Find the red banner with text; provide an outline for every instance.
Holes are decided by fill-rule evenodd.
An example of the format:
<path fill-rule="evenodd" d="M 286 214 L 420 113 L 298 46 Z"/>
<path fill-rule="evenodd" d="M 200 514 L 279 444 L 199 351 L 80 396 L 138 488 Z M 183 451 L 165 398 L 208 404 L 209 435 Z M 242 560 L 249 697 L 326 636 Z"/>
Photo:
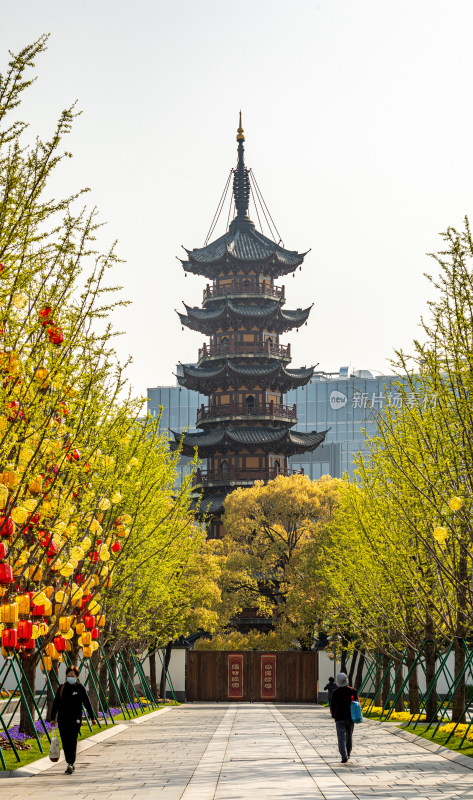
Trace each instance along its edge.
<path fill-rule="evenodd" d="M 276 699 L 276 655 L 261 655 L 261 699 Z"/>
<path fill-rule="evenodd" d="M 243 699 L 243 655 L 239 654 L 229 654 L 228 659 L 228 695 L 229 699 Z"/>

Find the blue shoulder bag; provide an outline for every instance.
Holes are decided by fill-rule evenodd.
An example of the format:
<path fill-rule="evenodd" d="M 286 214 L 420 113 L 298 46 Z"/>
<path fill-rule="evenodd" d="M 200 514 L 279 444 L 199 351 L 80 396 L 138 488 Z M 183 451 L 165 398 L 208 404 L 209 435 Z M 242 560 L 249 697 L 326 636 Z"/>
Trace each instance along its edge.
<path fill-rule="evenodd" d="M 351 716 L 352 721 L 356 724 L 363 722 L 363 718 L 361 706 L 358 701 L 352 699 L 350 708 Z"/>

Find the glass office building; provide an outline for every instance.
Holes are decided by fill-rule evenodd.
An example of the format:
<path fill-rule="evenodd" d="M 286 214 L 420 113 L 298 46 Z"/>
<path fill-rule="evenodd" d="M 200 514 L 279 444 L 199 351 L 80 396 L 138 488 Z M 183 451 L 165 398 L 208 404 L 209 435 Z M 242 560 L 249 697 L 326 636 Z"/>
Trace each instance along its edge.
<path fill-rule="evenodd" d="M 353 458 L 355 454 L 366 451 L 365 436 L 376 432 L 376 415 L 389 405 L 399 409 L 402 402 L 410 402 L 410 394 L 401 397 L 398 391 L 399 378 L 391 375 L 374 376 L 369 370 L 354 370 L 344 366 L 336 373 L 316 373 L 306 386 L 287 393 L 285 401 L 289 404 L 297 403 L 297 431 L 328 430 L 325 442 L 313 452 L 295 456 L 290 459 L 290 469 L 301 469 L 314 480 L 327 473 L 334 477 L 341 477 L 346 473 L 353 477 Z M 197 410 L 200 405 L 209 403 L 207 397 L 177 386 L 148 388 L 148 412 L 157 419 L 161 413 L 160 429 L 164 431 L 189 432 L 196 430 L 195 425 Z M 188 471 L 190 459 L 182 457 L 179 468 L 182 473 Z M 412 402 L 420 400 L 425 403 L 433 402 L 432 398 L 420 398 L 412 396 Z"/>

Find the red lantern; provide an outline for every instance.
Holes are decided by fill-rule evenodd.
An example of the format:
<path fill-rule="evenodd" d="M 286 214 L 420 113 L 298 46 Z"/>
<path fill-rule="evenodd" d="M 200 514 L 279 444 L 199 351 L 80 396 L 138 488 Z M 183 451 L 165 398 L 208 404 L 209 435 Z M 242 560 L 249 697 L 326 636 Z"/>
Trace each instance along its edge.
<path fill-rule="evenodd" d="M 35 647 L 35 640 L 31 637 L 30 639 L 22 643 L 24 649 L 27 650 L 33 650 Z"/>
<path fill-rule="evenodd" d="M 88 604 L 91 598 L 91 594 L 87 594 L 82 597 L 80 604 L 80 609 L 83 610 Z"/>
<path fill-rule="evenodd" d="M 95 624 L 95 616 L 93 615 L 86 615 L 83 617 L 83 621 L 86 628 L 91 630 L 94 628 Z"/>
<path fill-rule="evenodd" d="M 18 623 L 18 638 L 23 640 L 31 638 L 32 634 L 32 622 L 29 620 L 20 620 Z"/>
<path fill-rule="evenodd" d="M 15 400 L 9 402 L 6 404 L 7 418 L 9 422 L 14 422 L 24 417 L 24 413 L 21 409 L 20 402 Z"/>
<path fill-rule="evenodd" d="M 8 585 L 13 583 L 13 577 L 12 568 L 10 564 L 2 563 L 0 565 L 0 585 Z"/>
<path fill-rule="evenodd" d="M 16 647 L 18 639 L 17 630 L 13 628 L 6 628 L 2 630 L 2 646 L 5 648 L 12 648 Z"/>
<path fill-rule="evenodd" d="M 2 542 L 0 542 L 0 559 L 4 559 L 6 556 L 7 551 L 6 544 Z"/>
<path fill-rule="evenodd" d="M 111 549 L 112 552 L 117 553 L 121 551 L 122 547 L 121 543 L 118 541 L 117 541 L 112 544 Z"/>
<path fill-rule="evenodd" d="M 48 336 L 51 343 L 55 345 L 60 345 L 64 341 L 64 337 L 62 329 L 58 326 L 53 326 L 48 328 Z"/>
<path fill-rule="evenodd" d="M 14 524 L 12 519 L 10 516 L 4 517 L 6 516 L 0 516 L 0 537 L 7 538 L 11 539 L 13 537 L 14 529 Z"/>
<path fill-rule="evenodd" d="M 92 563 L 95 564 L 97 563 L 99 556 L 98 551 L 95 550 L 92 555 Z"/>
<path fill-rule="evenodd" d="M 81 573 L 80 573 L 75 576 L 75 582 L 79 585 L 85 580 L 85 576 Z"/>
<path fill-rule="evenodd" d="M 48 306 L 44 306 L 39 312 L 38 316 L 40 324 L 44 327 L 48 325 L 54 324 L 52 316 L 52 308 Z"/>
<path fill-rule="evenodd" d="M 99 630 L 97 627 L 93 627 L 91 631 L 91 639 L 94 640 L 98 640 L 99 636 Z"/>
<path fill-rule="evenodd" d="M 64 652 L 66 649 L 66 639 L 62 636 L 56 636 L 54 639 L 54 647 L 55 645 L 57 651 L 60 652 Z"/>
<path fill-rule="evenodd" d="M 34 617 L 40 617 L 44 615 L 45 613 L 45 606 L 44 604 L 42 605 L 33 605 L 31 609 L 31 612 Z"/>

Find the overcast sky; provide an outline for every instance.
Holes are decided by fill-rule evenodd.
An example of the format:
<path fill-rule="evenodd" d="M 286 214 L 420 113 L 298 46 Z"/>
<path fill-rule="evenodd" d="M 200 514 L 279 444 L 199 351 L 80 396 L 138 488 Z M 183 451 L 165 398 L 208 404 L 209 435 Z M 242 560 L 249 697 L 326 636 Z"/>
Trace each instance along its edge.
<path fill-rule="evenodd" d="M 436 267 L 425 254 L 442 246 L 438 233 L 449 225 L 460 226 L 465 214 L 473 214 L 472 86 L 473 82 L 473 2 L 467 0 L 235 0 L 20 0 L 0 0 L 1 72 L 9 55 L 46 32 L 51 34 L 48 52 L 36 60 L 39 77 L 22 112 L 31 121 L 31 134 L 48 135 L 60 110 L 76 99 L 82 112 L 66 145 L 75 155 L 54 177 L 57 196 L 90 185 L 89 202 L 96 205 L 107 224 L 101 235 L 104 246 L 117 237 L 119 254 L 127 261 L 116 270 L 116 279 L 133 305 L 115 316 L 115 325 L 126 332 L 117 346 L 121 357 L 134 357 L 129 374 L 136 393 L 152 386 L 173 384 L 176 361 L 193 362 L 204 337 L 181 329 L 175 310 L 184 301 L 200 305 L 205 278 L 185 277 L 176 256 L 182 255 L 181 244 L 189 248 L 202 246 L 229 170 L 236 162 L 236 131 L 239 108 L 243 110 L 247 164 L 252 167 L 287 248 L 310 252 L 300 272 L 279 280 L 286 285 L 287 309 L 315 303 L 308 326 L 283 338 L 292 342 L 293 366 L 319 363 L 319 368 L 333 371 L 351 362 L 355 367 L 386 371 L 394 347 L 409 347 L 430 292 L 423 273 Z M 225 232 L 223 222 L 214 235 Z"/>

